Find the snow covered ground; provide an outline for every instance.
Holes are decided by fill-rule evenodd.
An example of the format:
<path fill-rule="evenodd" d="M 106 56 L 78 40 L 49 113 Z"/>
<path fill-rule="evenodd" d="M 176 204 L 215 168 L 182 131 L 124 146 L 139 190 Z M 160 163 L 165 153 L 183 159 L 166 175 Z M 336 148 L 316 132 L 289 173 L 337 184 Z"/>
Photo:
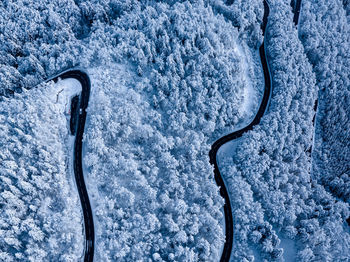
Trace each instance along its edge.
<path fill-rule="evenodd" d="M 122 1 L 17 0 L 0 3 L 0 94 L 5 95 L 31 88 L 53 74 L 75 66 L 90 68 L 93 84 L 84 141 L 84 169 L 96 222 L 96 254 L 99 261 L 126 260 L 214 261 L 220 257 L 224 240 L 222 202 L 207 158 L 211 143 L 223 135 L 245 126 L 255 114 L 262 95 L 263 81 L 257 49 L 262 41 L 260 26 L 263 15 L 263 1 L 185 1 Z M 290 1 L 270 0 L 270 25 L 265 39 L 274 87 L 269 111 L 258 126 L 236 142 L 224 145 L 219 152 L 218 158 L 232 202 L 235 243 L 232 258 L 238 261 L 252 261 L 258 258 L 270 261 L 289 260 L 292 256 L 297 261 L 348 261 L 350 233 L 345 221 L 349 214 L 349 141 L 348 137 L 349 95 L 349 77 L 347 73 L 349 44 L 348 5 L 342 1 L 312 0 L 303 2 L 299 33 L 293 24 Z M 0 245 L 0 260 L 7 261 L 77 261 L 83 251 L 83 236 L 82 217 L 74 180 L 70 169 L 73 138 L 69 133 L 69 98 L 81 88 L 68 80 L 55 85 L 49 84 L 16 95 L 10 99 L 0 98 Z M 312 125 L 313 107 L 318 89 L 320 102 L 314 144 Z M 315 152 L 311 157 L 307 150 L 312 144 Z"/>
<path fill-rule="evenodd" d="M 59 80 L 55 86 L 56 91 L 56 99 L 55 104 L 58 104 L 62 109 L 63 107 L 64 111 L 59 113 L 62 113 L 69 116 L 70 119 L 70 108 L 71 100 L 75 95 L 79 95 L 81 92 L 82 88 L 80 82 L 77 80 L 72 78 L 68 78 L 70 79 Z"/>
<path fill-rule="evenodd" d="M 244 49 L 241 44 L 236 46 L 235 50 L 239 53 L 242 69 L 241 77 L 245 84 L 243 94 L 243 100 L 239 107 L 240 112 L 241 116 L 237 124 L 231 127 L 230 132 L 236 131 L 248 125 L 254 118 L 259 108 L 263 95 L 265 86 L 261 64 L 258 50 L 250 49 L 245 44 Z"/>
<path fill-rule="evenodd" d="M 232 124 L 252 115 L 248 108 L 257 107 L 258 95 L 249 97 L 256 102 L 247 99 L 247 94 L 260 93 L 261 81 L 260 63 L 249 53 L 247 45 L 239 41 L 237 31 L 230 31 L 229 25 L 200 4 L 190 8 L 187 3 L 176 6 L 187 25 L 195 31 L 184 31 L 182 36 L 175 33 L 182 30 L 184 23 L 179 20 L 171 27 L 166 23 L 160 29 L 163 35 L 171 36 L 175 44 L 167 47 L 173 50 L 159 49 L 159 56 L 168 61 L 170 67 L 165 67 L 155 53 L 147 53 L 147 60 L 136 54 L 132 57 L 140 65 L 135 67 L 134 63 L 125 62 L 89 70 L 92 82 L 91 98 L 89 104 L 84 143 L 84 171 L 96 219 L 96 258 L 102 260 L 114 259 L 129 260 L 152 257 L 159 257 L 166 260 L 218 260 L 221 255 L 224 233 L 222 203 L 209 161 L 208 153 L 212 141 L 234 128 Z M 154 46 L 153 23 L 158 20 L 148 14 L 156 11 L 151 7 L 143 11 L 148 20 L 142 32 L 143 45 Z M 126 56 L 135 51 L 133 39 L 141 32 L 126 30 L 122 32 L 126 47 L 122 50 Z M 158 5 L 156 15 L 166 20 L 174 15 L 178 15 L 177 11 L 162 8 L 163 3 Z M 194 42 L 195 36 L 201 34 L 201 27 L 207 28 L 201 42 Z M 131 13 L 123 19 L 130 21 L 139 17 Z M 213 56 L 214 46 L 220 46 L 220 51 Z M 188 63 L 188 57 L 195 55 L 195 61 Z M 202 20 L 203 14 L 211 19 Z M 198 88 L 198 83 L 203 83 L 204 87 Z M 167 37 L 161 42 L 166 45 Z M 181 56 L 174 56 L 181 51 Z"/>
<path fill-rule="evenodd" d="M 226 179 L 226 183 L 230 192 L 235 223 L 234 227 L 236 244 L 233 248 L 233 259 L 240 260 L 246 259 L 250 261 L 258 257 L 272 261 L 310 261 L 327 259 L 334 261 L 349 260 L 349 234 L 343 226 L 345 220 L 349 215 L 349 205 L 326 191 L 327 187 L 317 183 L 311 171 L 311 157 L 307 150 L 313 143 L 313 108 L 317 92 L 316 79 L 311 62 L 315 57 L 312 50 L 307 58 L 302 43 L 298 38 L 298 32 L 293 25 L 288 3 L 273 1 L 270 8 L 274 11 L 270 12 L 268 33 L 265 40 L 267 53 L 271 68 L 271 74 L 274 88 L 268 113 L 263 117 L 261 123 L 245 135 L 241 141 L 225 145 L 219 153 L 221 170 Z M 306 21 L 307 30 L 317 30 Z M 340 178 L 336 178 L 340 189 L 345 183 L 338 183 Z M 316 34 L 301 36 L 310 38 Z M 323 161 L 330 166 L 334 163 Z M 339 155 L 347 152 L 339 150 Z M 339 190 L 342 194 L 347 191 Z M 322 72 L 324 65 L 320 65 Z M 324 75 L 320 73 L 321 80 Z M 336 76 L 343 77 L 341 73 Z M 340 133 L 344 130 L 338 129 Z"/>
<path fill-rule="evenodd" d="M 221 209 L 222 201 L 219 197 L 208 158 L 208 150 L 210 144 L 198 142 L 209 139 L 199 133 L 184 130 L 187 134 L 180 139 L 169 135 L 169 131 L 162 127 L 162 111 L 157 111 L 149 105 L 148 95 L 141 92 L 148 89 L 149 80 L 135 75 L 130 67 L 125 65 L 116 65 L 108 69 L 98 68 L 88 70 L 92 83 L 91 98 L 89 103 L 83 152 L 84 158 L 84 172 L 95 218 L 96 238 L 96 258 L 101 260 L 114 258 L 133 259 L 150 256 L 188 259 L 200 257 L 214 261 L 220 257 L 223 245 L 222 238 L 224 233 L 223 216 Z M 159 243 L 163 250 L 155 249 L 151 243 Z M 198 154 L 192 149 L 195 147 L 203 153 Z M 212 198 L 204 198 L 210 191 Z M 198 204 L 203 201 L 208 202 L 205 206 Z M 201 172 L 205 177 L 198 176 L 196 172 Z M 140 227 L 146 229 L 141 234 Z M 195 213 L 189 216 L 188 210 Z M 203 227 L 209 231 L 204 234 Z M 201 171 L 194 172 L 198 167 Z M 150 232 L 149 224 L 153 225 Z M 168 246 L 171 242 L 175 247 Z M 203 247 L 208 251 L 202 252 Z M 182 188 L 183 183 L 188 186 Z M 151 236 L 152 242 L 147 240 Z M 205 225 L 210 221 L 210 226 Z"/>
<path fill-rule="evenodd" d="M 0 128 L 2 149 L 0 155 L 0 189 L 0 200 L 1 206 L 0 213 L 0 240 L 2 244 L 0 255 L 1 261 L 10 261 L 27 259 L 31 261 L 76 261 L 82 255 L 83 247 L 83 239 L 82 214 L 73 176 L 70 171 L 70 163 L 69 156 L 72 151 L 71 139 L 68 127 L 69 115 L 66 115 L 70 96 L 80 90 L 73 81 L 62 81 L 56 85 L 52 83 L 42 85 L 17 95 L 13 98 L 3 100 L 0 104 Z"/>

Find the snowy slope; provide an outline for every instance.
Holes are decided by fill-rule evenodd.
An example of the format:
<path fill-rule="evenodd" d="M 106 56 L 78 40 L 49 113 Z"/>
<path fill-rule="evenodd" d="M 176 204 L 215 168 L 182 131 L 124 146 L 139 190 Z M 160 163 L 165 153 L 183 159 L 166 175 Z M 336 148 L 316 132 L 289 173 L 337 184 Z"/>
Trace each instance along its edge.
<path fill-rule="evenodd" d="M 72 81 L 61 81 L 57 86 L 52 83 L 42 85 L 17 95 L 13 98 L 5 99 L 0 103 L 1 139 L 2 149 L 0 155 L 1 185 L 0 201 L 1 205 L 0 226 L 1 233 L 0 237 L 1 247 L 0 256 L 2 261 L 22 260 L 26 258 L 30 261 L 76 261 L 82 254 L 82 219 L 73 177 L 71 173 L 69 155 L 72 149 L 69 143 L 69 131 L 67 123 L 69 116 L 65 114 L 69 96 L 80 90 Z"/>
<path fill-rule="evenodd" d="M 97 238 L 97 258 L 101 260 L 139 260 L 211 261 L 220 258 L 223 242 L 222 203 L 208 160 L 209 145 L 221 136 L 245 125 L 255 114 L 262 95 L 263 81 L 257 52 L 262 40 L 260 26 L 263 15 L 263 0 L 205 1 L 67 0 L 10 0 L 0 2 L 0 140 L 3 148 L 0 152 L 0 260 L 65 261 L 76 261 L 82 254 L 83 233 L 80 208 L 70 167 L 73 137 L 69 135 L 69 98 L 81 88 L 70 80 L 26 91 L 53 74 L 78 65 L 89 70 L 94 82 L 86 127 L 84 155 L 85 172 L 95 214 Z M 349 193 L 348 134 L 348 91 L 349 1 L 304 0 L 299 37 L 292 20 L 290 1 L 270 0 L 272 25 L 265 39 L 269 56 L 274 87 L 270 109 L 260 125 L 233 144 L 227 144 L 220 150 L 218 160 L 231 194 L 235 228 L 233 260 L 289 260 L 292 256 L 298 261 L 326 260 L 336 261 L 349 259 L 349 230 L 345 220 L 349 215 L 348 197 Z M 314 145 L 312 123 L 314 102 L 319 88 L 321 97 Z M 10 99 L 2 98 L 23 91 Z M 312 145 L 314 149 L 312 157 L 309 152 Z"/>

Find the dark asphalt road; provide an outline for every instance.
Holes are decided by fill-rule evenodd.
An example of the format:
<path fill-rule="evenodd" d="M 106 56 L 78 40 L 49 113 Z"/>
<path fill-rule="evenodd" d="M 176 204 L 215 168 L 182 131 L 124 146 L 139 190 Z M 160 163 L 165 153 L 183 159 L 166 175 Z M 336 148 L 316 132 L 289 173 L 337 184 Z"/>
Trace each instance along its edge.
<path fill-rule="evenodd" d="M 47 81 L 53 80 L 53 81 L 57 82 L 59 78 L 62 79 L 72 78 L 78 80 L 82 87 L 82 91 L 80 96 L 79 105 L 79 110 L 76 110 L 76 114 L 77 123 L 75 140 L 74 149 L 74 170 L 75 178 L 84 216 L 85 236 L 86 240 L 84 250 L 84 262 L 92 262 L 94 254 L 94 230 L 93 217 L 90 203 L 84 180 L 82 164 L 82 142 L 86 118 L 86 109 L 88 105 L 89 98 L 91 85 L 89 77 L 85 72 L 78 70 L 74 70 L 67 71 Z"/>
<path fill-rule="evenodd" d="M 259 52 L 265 80 L 265 86 L 263 98 L 260 105 L 259 109 L 255 117 L 251 123 L 247 126 L 239 130 L 229 134 L 219 139 L 213 144 L 209 153 L 210 161 L 211 164 L 214 165 L 214 174 L 215 180 L 217 184 L 220 188 L 220 195 L 224 198 L 225 202 L 224 206 L 225 224 L 225 234 L 226 238 L 222 255 L 220 261 L 223 262 L 229 262 L 233 243 L 233 219 L 232 212 L 229 195 L 218 167 L 216 158 L 219 148 L 224 144 L 240 137 L 246 132 L 253 129 L 254 126 L 260 123 L 261 118 L 264 114 L 268 106 L 271 92 L 271 84 L 270 73 L 267 61 L 265 50 L 265 46 L 264 41 L 259 49 Z M 267 24 L 269 12 L 270 12 L 268 4 L 266 0 L 264 0 L 264 12 L 263 23 L 261 24 L 261 28 L 264 36 Z"/>
<path fill-rule="evenodd" d="M 295 0 L 291 2 L 292 6 L 293 14 L 294 12 L 293 21 L 296 26 L 297 25 L 298 25 L 300 13 L 301 4 L 301 0 Z"/>

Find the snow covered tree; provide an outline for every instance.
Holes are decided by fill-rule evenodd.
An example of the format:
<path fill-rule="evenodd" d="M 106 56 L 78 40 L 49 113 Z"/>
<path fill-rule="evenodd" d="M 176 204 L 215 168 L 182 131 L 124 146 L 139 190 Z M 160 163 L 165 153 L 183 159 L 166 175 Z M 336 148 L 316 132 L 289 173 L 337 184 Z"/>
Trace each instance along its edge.
<path fill-rule="evenodd" d="M 315 143 L 313 151 L 313 172 L 314 178 L 326 187 L 334 195 L 349 203 L 350 195 L 350 164 L 348 160 L 350 157 L 350 143 L 349 134 L 350 124 L 349 120 L 350 108 L 350 103 L 349 99 L 350 93 L 350 79 L 348 74 L 350 66 L 350 57 L 347 51 L 350 43 L 350 30 L 341 1 L 316 1 L 306 2 L 302 5 L 303 10 L 300 27 L 300 37 L 305 49 L 307 55 L 314 68 L 316 75 L 318 91 L 318 108 L 316 120 L 316 126 Z"/>
<path fill-rule="evenodd" d="M 35 89 L 22 92 L 0 102 L 0 142 L 2 149 L 0 155 L 0 253 L 2 261 L 14 261 L 27 259 L 29 261 L 56 261 L 60 260 L 73 261 L 81 256 L 83 248 L 83 238 L 81 234 L 82 229 L 81 225 L 82 219 L 79 208 L 79 200 L 75 190 L 71 189 L 75 187 L 68 171 L 68 149 L 65 145 L 68 138 L 67 122 L 64 115 L 58 113 L 64 105 L 55 104 L 55 88 L 53 84 L 44 84 Z"/>

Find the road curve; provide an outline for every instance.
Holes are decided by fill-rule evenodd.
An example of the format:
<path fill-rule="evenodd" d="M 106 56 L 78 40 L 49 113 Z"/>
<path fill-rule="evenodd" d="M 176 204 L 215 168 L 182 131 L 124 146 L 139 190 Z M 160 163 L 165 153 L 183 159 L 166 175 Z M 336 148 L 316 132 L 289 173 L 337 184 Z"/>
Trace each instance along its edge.
<path fill-rule="evenodd" d="M 77 127 L 74 148 L 74 170 L 75 178 L 84 216 L 85 235 L 84 262 L 92 262 L 94 254 L 94 228 L 92 211 L 84 179 L 82 165 L 82 141 L 86 118 L 86 109 L 88 104 L 91 86 L 89 76 L 84 72 L 78 69 L 71 69 L 47 80 L 56 82 L 60 79 L 64 79 L 73 78 L 79 81 L 82 87 L 82 92 L 80 98 L 79 109 L 77 112 Z M 246 132 L 252 129 L 255 125 L 259 124 L 261 118 L 264 114 L 268 105 L 271 91 L 271 83 L 270 74 L 265 52 L 265 46 L 263 42 L 259 49 L 259 52 L 264 73 L 265 83 L 264 95 L 258 111 L 252 122 L 244 128 L 227 135 L 214 142 L 209 153 L 210 163 L 214 165 L 214 174 L 215 180 L 220 189 L 220 194 L 225 200 L 224 208 L 225 218 L 225 233 L 226 239 L 222 255 L 220 261 L 229 261 L 231 253 L 233 241 L 233 219 L 229 196 L 222 177 L 218 168 L 216 157 L 219 148 L 225 143 L 240 137 Z M 264 0 L 264 14 L 263 21 L 261 28 L 264 36 L 267 24 L 267 20 L 269 13 L 268 1 Z"/>
<path fill-rule="evenodd" d="M 264 75 L 265 83 L 264 94 L 258 111 L 255 117 L 251 123 L 247 126 L 241 129 L 227 135 L 221 138 L 214 142 L 209 153 L 210 162 L 214 167 L 214 174 L 215 180 L 217 184 L 220 188 L 220 195 L 224 198 L 225 202 L 224 206 L 225 226 L 225 242 L 222 255 L 220 261 L 223 262 L 229 262 L 233 243 L 233 219 L 232 212 L 229 195 L 224 182 L 223 178 L 220 173 L 217 163 L 217 153 L 220 147 L 224 144 L 240 137 L 246 132 L 253 129 L 254 126 L 260 123 L 260 119 L 265 113 L 269 103 L 271 92 L 271 80 L 269 68 L 267 61 L 265 50 L 264 40 L 261 46 L 260 45 L 259 52 Z M 267 0 L 264 0 L 264 12 L 263 21 L 261 25 L 261 29 L 264 36 L 268 21 L 268 16 L 270 11 Z"/>
<path fill-rule="evenodd" d="M 82 86 L 82 90 L 79 101 L 79 110 L 76 110 L 76 112 L 71 112 L 71 114 L 76 113 L 77 125 L 76 127 L 74 149 L 74 170 L 75 178 L 83 212 L 85 231 L 84 261 L 85 262 L 92 262 L 94 254 L 94 228 L 92 211 L 86 187 L 84 180 L 82 164 L 82 142 L 84 129 L 86 118 L 86 109 L 88 105 L 89 98 L 91 85 L 89 77 L 86 73 L 80 70 L 76 69 L 71 69 L 73 70 L 66 71 L 46 81 L 50 81 L 52 80 L 56 82 L 60 79 L 64 79 L 71 78 L 78 80 Z"/>

